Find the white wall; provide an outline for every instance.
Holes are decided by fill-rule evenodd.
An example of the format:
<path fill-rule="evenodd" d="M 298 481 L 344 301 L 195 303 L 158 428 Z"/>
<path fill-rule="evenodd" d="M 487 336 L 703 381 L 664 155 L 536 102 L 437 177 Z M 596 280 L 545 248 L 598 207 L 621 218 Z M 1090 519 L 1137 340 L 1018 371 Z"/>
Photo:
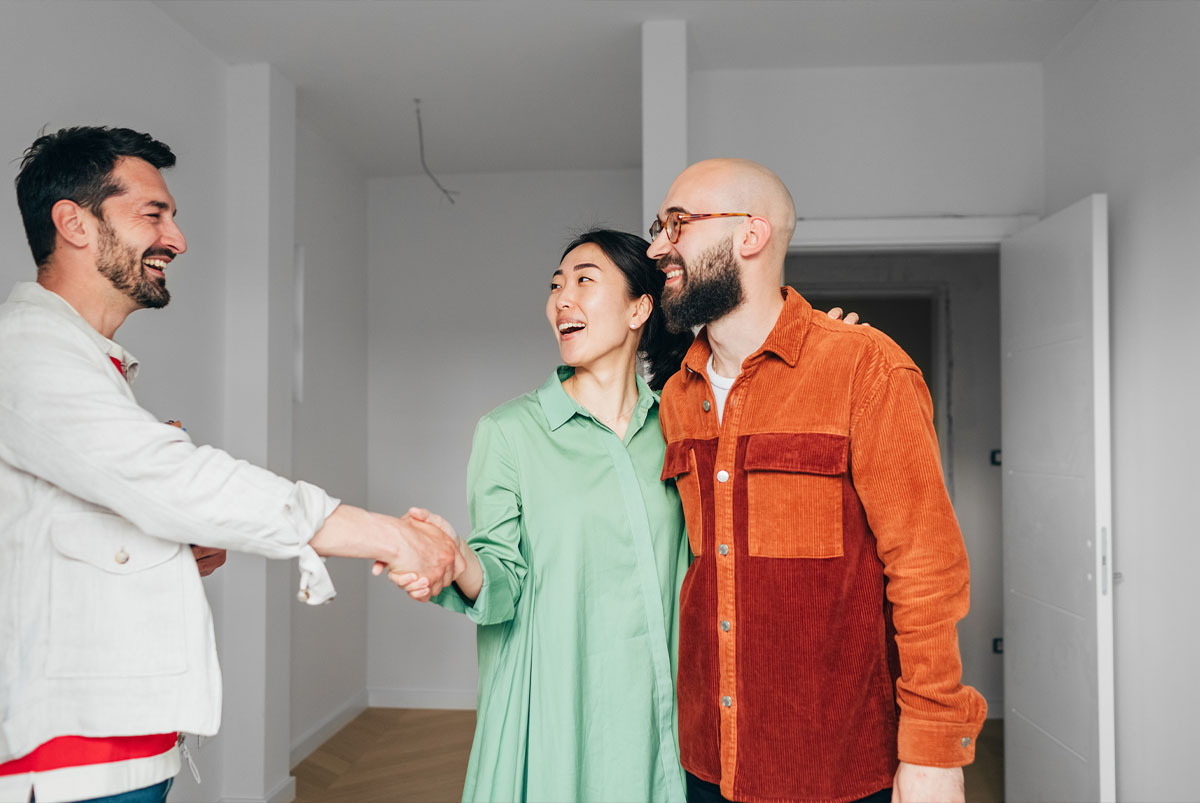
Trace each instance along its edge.
<path fill-rule="evenodd" d="M 369 181 L 368 499 L 371 509 L 400 514 L 415 503 L 443 513 L 464 535 L 467 531 L 465 476 L 473 427 L 480 416 L 500 403 L 541 385 L 557 362 L 558 353 L 544 312 L 549 280 L 572 230 L 599 224 L 640 232 L 641 187 L 639 170 L 440 175 L 443 184 L 459 192 L 452 206 L 425 176 Z M 474 707 L 476 679 L 474 628 L 463 616 L 411 602 L 390 584 L 369 583 L 368 686 L 372 705 Z"/>
<path fill-rule="evenodd" d="M 304 250 L 303 401 L 293 407 L 293 476 L 318 484 L 348 504 L 365 506 L 367 494 L 367 320 L 367 214 L 366 181 L 352 162 L 302 122 L 298 127 L 296 179 L 296 239 Z M 338 593 L 335 604 L 316 607 L 292 605 L 291 623 L 291 749 L 294 765 L 366 705 L 367 616 L 366 597 L 367 566 L 363 561 L 333 558 L 327 562 Z"/>
<path fill-rule="evenodd" d="M 800 217 L 930 216 L 939 214 L 1006 215 L 1041 212 L 1043 190 L 1041 69 L 1035 64 L 780 70 L 722 70 L 693 72 L 689 78 L 688 160 L 721 156 L 742 156 L 761 162 L 779 174 L 793 194 Z"/>
<path fill-rule="evenodd" d="M 1194 576 L 1200 553 L 1191 501 L 1195 494 L 1195 457 L 1200 451 L 1200 433 L 1195 413 L 1200 384 L 1195 345 L 1200 339 L 1200 325 L 1192 309 L 1200 293 L 1200 109 L 1196 99 L 1196 80 L 1200 73 L 1200 3 L 1100 3 L 1091 11 L 1046 63 L 1047 211 L 1059 209 L 1094 191 L 1109 193 L 1114 489 L 1114 569 L 1124 575 L 1114 594 L 1116 669 L 1117 780 L 1119 800 L 1194 801 L 1195 722 L 1200 719 L 1200 696 L 1195 691 L 1195 667 L 1200 666 Z"/>

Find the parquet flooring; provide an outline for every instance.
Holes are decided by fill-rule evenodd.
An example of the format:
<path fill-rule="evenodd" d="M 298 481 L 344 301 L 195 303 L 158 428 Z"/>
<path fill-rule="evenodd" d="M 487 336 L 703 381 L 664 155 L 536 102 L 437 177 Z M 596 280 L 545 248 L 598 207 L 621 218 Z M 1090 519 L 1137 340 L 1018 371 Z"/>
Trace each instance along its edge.
<path fill-rule="evenodd" d="M 367 709 L 292 770 L 297 782 L 296 803 L 449 803 L 460 800 L 475 723 L 475 711 L 464 711 L 375 708 Z M 965 769 L 967 803 L 1003 803 L 1003 720 L 987 720 L 976 747 L 976 762 Z"/>
<path fill-rule="evenodd" d="M 373 708 L 365 710 L 292 770 L 296 780 L 296 803 L 440 803 L 460 800 L 475 723 L 475 711 L 466 711 Z"/>

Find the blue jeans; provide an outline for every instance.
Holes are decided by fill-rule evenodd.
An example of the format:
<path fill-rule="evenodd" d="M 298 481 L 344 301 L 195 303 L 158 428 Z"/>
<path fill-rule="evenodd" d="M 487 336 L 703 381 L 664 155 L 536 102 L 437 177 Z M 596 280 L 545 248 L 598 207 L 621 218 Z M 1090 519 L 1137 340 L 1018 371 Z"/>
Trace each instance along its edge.
<path fill-rule="evenodd" d="M 165 803 L 169 791 L 174 779 L 170 778 L 157 784 L 150 786 L 114 795 L 88 799 L 77 803 Z M 31 794 L 30 803 L 37 803 Z"/>

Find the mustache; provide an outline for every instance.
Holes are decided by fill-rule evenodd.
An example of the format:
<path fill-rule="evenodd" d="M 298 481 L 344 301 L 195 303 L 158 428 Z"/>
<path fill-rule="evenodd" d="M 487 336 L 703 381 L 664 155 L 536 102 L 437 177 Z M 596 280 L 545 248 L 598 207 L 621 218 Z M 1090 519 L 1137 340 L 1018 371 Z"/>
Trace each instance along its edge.
<path fill-rule="evenodd" d="M 169 259 L 173 259 L 175 255 L 173 252 L 165 248 L 159 247 L 152 247 L 143 252 L 143 259 L 154 257 L 164 257 Z"/>
<path fill-rule="evenodd" d="M 681 257 L 677 254 L 666 254 L 658 259 L 656 263 L 658 269 L 664 271 L 669 268 L 675 267 L 687 269 Z"/>

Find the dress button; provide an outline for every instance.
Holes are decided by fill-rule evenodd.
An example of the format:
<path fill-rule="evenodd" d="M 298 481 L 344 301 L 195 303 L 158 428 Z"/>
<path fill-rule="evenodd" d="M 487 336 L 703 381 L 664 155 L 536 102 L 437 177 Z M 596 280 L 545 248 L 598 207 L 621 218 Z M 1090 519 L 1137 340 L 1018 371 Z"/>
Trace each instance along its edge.
<path fill-rule="evenodd" d="M 725 470 L 721 470 L 717 472 L 716 477 L 718 481 L 723 483 L 729 480 L 729 473 Z"/>
<path fill-rule="evenodd" d="M 729 696 L 723 696 L 721 699 L 722 706 L 727 708 L 731 707 L 732 703 L 732 698 Z"/>
<path fill-rule="evenodd" d="M 728 632 L 731 628 L 731 623 L 727 620 L 722 620 L 720 623 L 720 627 L 722 631 Z"/>
<path fill-rule="evenodd" d="M 702 401 L 702 407 L 705 413 L 711 411 L 711 403 L 707 400 Z"/>
<path fill-rule="evenodd" d="M 115 562 L 122 565 L 128 562 L 129 556 L 122 548 L 114 557 Z"/>
<path fill-rule="evenodd" d="M 728 545 L 724 544 L 720 544 L 718 547 L 718 553 L 723 556 L 727 555 L 729 551 Z"/>
<path fill-rule="evenodd" d="M 970 746 L 971 742 L 971 737 L 964 737 L 961 741 L 962 747 L 966 748 Z"/>

